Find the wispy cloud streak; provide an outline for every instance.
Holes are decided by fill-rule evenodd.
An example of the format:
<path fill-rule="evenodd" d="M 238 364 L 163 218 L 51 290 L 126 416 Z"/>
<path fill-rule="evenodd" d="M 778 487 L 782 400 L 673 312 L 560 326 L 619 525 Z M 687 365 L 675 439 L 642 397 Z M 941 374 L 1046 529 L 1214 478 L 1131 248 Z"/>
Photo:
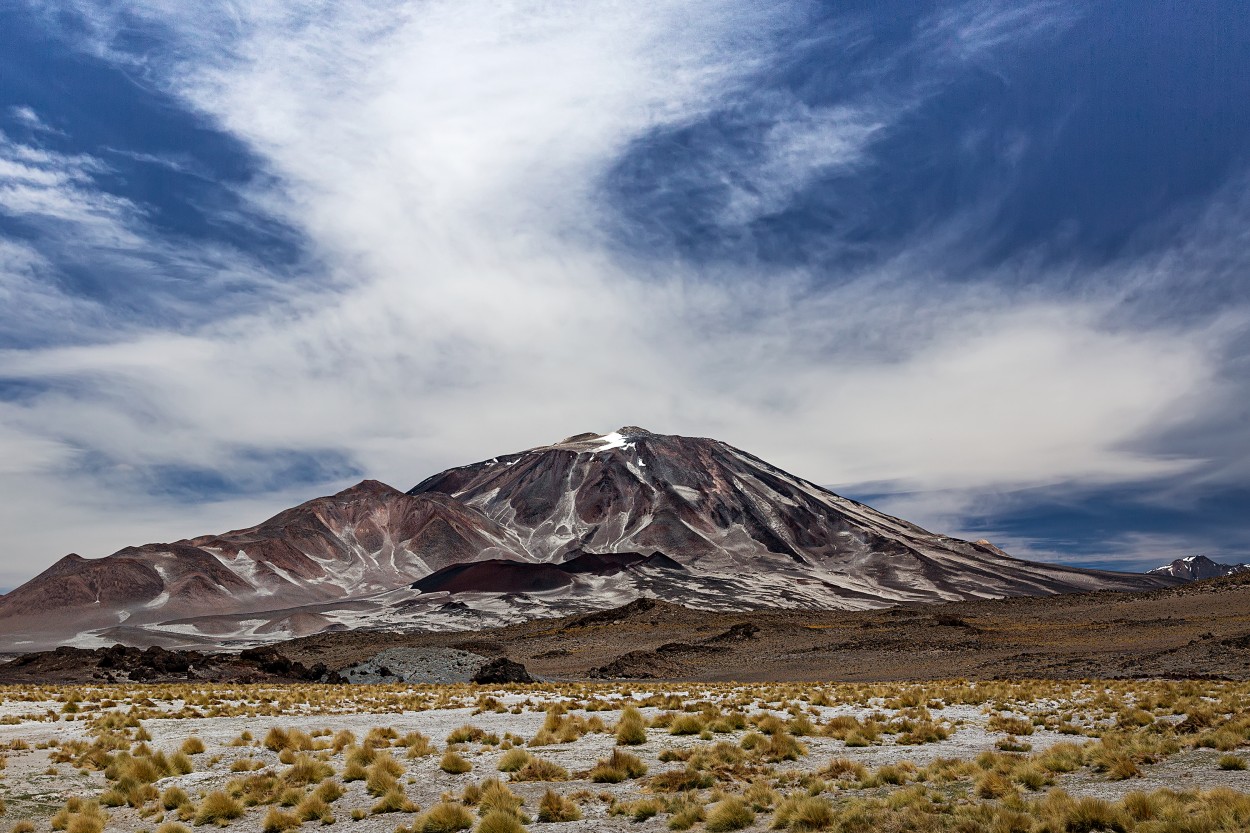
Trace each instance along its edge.
<path fill-rule="evenodd" d="M 1186 326 L 1122 327 L 1125 294 L 1147 273 L 1167 284 L 1168 256 L 1146 253 L 1102 270 L 1103 288 L 1083 294 L 1051 293 L 1043 269 L 1025 257 L 1004 267 L 1038 274 L 1036 282 L 930 282 L 928 246 L 968 218 L 949 217 L 896 255 L 833 283 L 813 269 L 662 261 L 612 248 L 609 229 L 617 219 L 603 180 L 631 144 L 728 106 L 774 61 L 781 42 L 809 19 L 804 6 L 707 2 L 630 4 L 432 2 L 395 9 L 345 1 L 326 5 L 254 3 L 225 12 L 195 5 L 137 4 L 124 11 L 157 32 L 168 48 L 142 57 L 149 77 L 253 149 L 268 174 L 247 197 L 306 236 L 314 269 L 294 281 L 226 248 L 170 246 L 144 223 L 143 208 L 93 185 L 100 161 L 4 140 L 0 211 L 65 224 L 55 240 L 143 259 L 181 280 L 196 275 L 209 289 L 170 297 L 162 311 L 211 309 L 190 327 L 155 317 L 63 343 L 0 351 L 3 377 L 38 389 L 4 405 L 0 450 L 26 448 L 0 475 L 7 502 L 0 522 L 55 515 L 82 478 L 111 484 L 117 505 L 143 505 L 128 523 L 87 522 L 80 535 L 92 554 L 149 537 L 141 525 L 174 512 L 148 493 L 144 470 L 171 465 L 230 471 L 259 449 L 315 455 L 328 450 L 403 488 L 439 468 L 622 423 L 722 437 L 821 483 L 887 480 L 914 488 L 995 489 L 1064 481 L 1115 482 L 1187 472 L 1202 456 L 1163 454 L 1141 443 L 1194 418 L 1190 404 L 1218 388 L 1220 346 L 1238 329 L 1198 319 Z M 905 97 L 822 107 L 779 101 L 762 148 L 721 160 L 735 190 L 723 223 L 745 225 L 779 209 L 828 171 L 868 164 L 873 146 L 914 104 Z M 917 38 L 955 37 L 960 56 L 983 55 L 1062 25 L 1067 13 L 1053 6 L 977 6 L 931 23 Z M 29 275 L 53 269 L 36 250 L 11 242 L 0 253 L 0 291 L 31 293 Z M 92 50 L 122 62 L 139 60 L 118 45 L 114 11 L 94 9 Z M 65 539 L 33 531 L 14 543 L 35 564 Z M 214 300 L 222 283 L 253 288 L 267 303 L 233 307 Z M 203 531 L 221 512 L 183 508 L 186 535 Z M 49 305 L 22 324 L 48 319 Z"/>

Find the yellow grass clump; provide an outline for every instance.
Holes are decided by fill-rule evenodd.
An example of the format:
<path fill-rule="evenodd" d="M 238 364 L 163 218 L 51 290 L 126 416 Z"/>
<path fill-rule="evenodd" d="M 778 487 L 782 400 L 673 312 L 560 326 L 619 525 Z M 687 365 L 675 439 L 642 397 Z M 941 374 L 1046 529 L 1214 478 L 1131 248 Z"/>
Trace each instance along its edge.
<path fill-rule="evenodd" d="M 449 749 L 444 754 L 440 760 L 439 767 L 441 770 L 450 774 L 463 774 L 472 770 L 472 764 L 457 752 Z"/>
<path fill-rule="evenodd" d="M 581 819 L 582 815 L 576 803 L 548 788 L 540 800 L 538 815 L 538 821 L 546 823 L 551 823 L 575 821 Z"/>

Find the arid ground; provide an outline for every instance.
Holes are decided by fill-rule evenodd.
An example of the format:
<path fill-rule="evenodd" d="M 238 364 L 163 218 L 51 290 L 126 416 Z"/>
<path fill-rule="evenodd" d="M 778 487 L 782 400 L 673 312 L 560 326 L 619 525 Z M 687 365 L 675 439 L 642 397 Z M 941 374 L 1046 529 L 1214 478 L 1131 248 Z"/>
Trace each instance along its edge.
<path fill-rule="evenodd" d="M 553 679 L 621 678 L 726 681 L 820 680 L 867 681 L 967 678 L 1208 677 L 1250 680 L 1250 577 L 1242 575 L 1143 593 L 1108 592 L 925 605 L 867 612 L 761 611 L 750 613 L 710 613 L 647 600 L 603 613 L 527 623 L 486 632 L 396 635 L 366 632 L 324 634 L 284 643 L 277 648 L 293 660 L 339 669 L 386 647 L 401 645 L 458 647 L 488 655 L 506 655 L 526 665 L 532 674 Z"/>
<path fill-rule="evenodd" d="M 144 830 L 175 833 L 197 827 L 276 831 L 326 827 L 369 833 L 419 831 L 753 830 L 1078 831 L 1234 831 L 1250 822 L 1250 779 L 1245 755 L 1250 736 L 1250 684 L 1216 681 L 994 681 L 874 684 L 536 684 L 525 686 L 194 686 L 6 687 L 0 707 L 2 830 L 91 832 Z"/>
<path fill-rule="evenodd" d="M 1111 593 L 975 602 L 859 613 L 788 611 L 708 613 L 645 599 L 612 610 L 473 633 L 405 634 L 370 632 L 326 634 L 281 644 L 251 656 L 61 651 L 0 665 L 0 831 L 140 831 L 175 833 L 207 826 L 274 833 L 308 825 L 373 833 L 437 831 L 764 829 L 863 831 L 1206 833 L 1250 828 L 1250 580 L 1234 577 L 1146 593 Z M 305 681 L 346 670 L 383 650 L 407 647 L 458 650 L 523 662 L 539 682 L 507 685 L 317 684 Z M 149 685 L 126 676 L 141 673 L 166 683 Z"/>

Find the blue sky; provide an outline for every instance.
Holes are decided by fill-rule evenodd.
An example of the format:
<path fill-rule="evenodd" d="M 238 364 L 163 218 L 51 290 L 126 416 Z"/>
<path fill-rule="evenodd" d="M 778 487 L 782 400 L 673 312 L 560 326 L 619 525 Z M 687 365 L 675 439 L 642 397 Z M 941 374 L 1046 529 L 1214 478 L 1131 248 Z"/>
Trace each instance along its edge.
<path fill-rule="evenodd" d="M 725 439 L 806 477 L 943 532 L 986 538 L 1021 556 L 1135 570 L 1193 552 L 1250 561 L 1250 197 L 1250 11 L 1240 2 L 811 3 L 499 4 L 476 2 L 254 3 L 211 9 L 152 3 L 8 3 L 0 18 L 0 288 L 0 586 L 14 586 L 69 550 L 96 557 L 127 545 L 232 528 L 369 475 L 405 488 L 442 468 L 621 424 Z"/>

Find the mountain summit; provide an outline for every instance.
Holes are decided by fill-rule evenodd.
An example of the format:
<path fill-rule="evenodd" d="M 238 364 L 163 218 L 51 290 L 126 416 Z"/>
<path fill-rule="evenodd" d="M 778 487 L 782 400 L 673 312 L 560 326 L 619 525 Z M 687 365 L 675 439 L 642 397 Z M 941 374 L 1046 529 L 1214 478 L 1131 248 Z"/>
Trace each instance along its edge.
<path fill-rule="evenodd" d="M 712 439 L 656 434 L 638 427 L 624 427 L 605 435 L 580 434 L 551 445 L 448 470 L 425 480 L 408 493 L 414 495 L 442 494 L 461 502 L 515 533 L 536 561 L 555 562 L 583 552 L 662 552 L 687 569 L 684 575 L 658 574 L 640 583 L 640 591 L 712 608 L 783 606 L 862 608 L 907 601 L 921 602 L 1144 587 L 1141 577 L 1038 564 L 1011 558 L 985 542 L 972 543 L 931 533 L 796 477 L 726 443 Z"/>
<path fill-rule="evenodd" d="M 1174 577 L 1189 581 L 1221 577 L 1239 573 L 1250 572 L 1250 564 L 1224 564 L 1218 563 L 1203 555 L 1195 555 L 1176 559 L 1169 563 L 1150 570 L 1148 574 Z"/>
<path fill-rule="evenodd" d="M 823 489 L 719 440 L 658 434 L 631 425 L 606 434 L 577 434 L 560 442 L 440 472 L 405 493 L 373 480 L 285 511 L 254 527 L 165 544 L 129 547 L 103 559 L 68 557 L 0 599 L 0 627 L 29 649 L 68 640 L 87 645 L 116 642 L 180 645 L 260 642 L 324 630 L 375 627 L 406 629 L 473 628 L 610 607 L 647 595 L 713 611 L 765 607 L 872 608 L 904 603 L 1159 587 L 1176 579 L 1086 570 L 1016 560 L 989 544 L 940 536 Z"/>

